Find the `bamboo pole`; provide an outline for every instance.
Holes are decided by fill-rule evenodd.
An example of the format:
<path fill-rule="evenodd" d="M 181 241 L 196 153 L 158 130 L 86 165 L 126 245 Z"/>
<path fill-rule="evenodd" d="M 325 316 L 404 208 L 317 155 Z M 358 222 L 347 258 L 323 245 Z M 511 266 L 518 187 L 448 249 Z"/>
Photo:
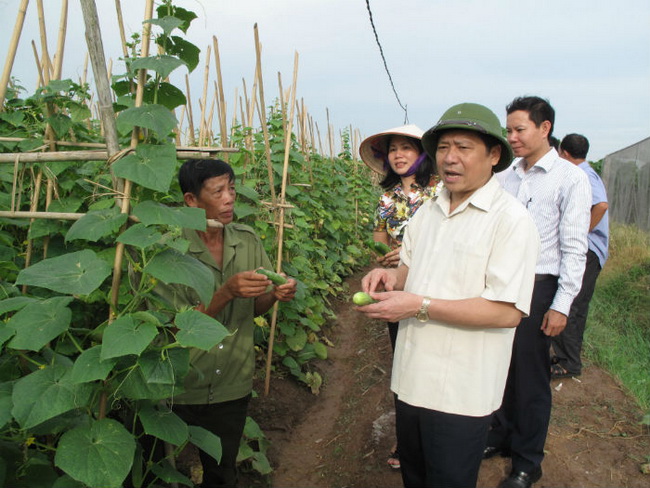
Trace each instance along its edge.
<path fill-rule="evenodd" d="M 291 112 L 288 123 L 287 131 L 285 134 L 285 149 L 282 180 L 280 199 L 280 204 L 286 204 L 285 198 L 288 175 L 293 120 L 297 87 L 298 62 L 299 58 L 297 51 L 294 58 L 294 63 L 293 82 L 290 102 Z M 266 366 L 265 387 L 265 395 L 268 395 L 270 388 L 270 373 L 274 339 L 277 318 L 278 302 L 275 302 L 273 309 Z M 277 255 L 276 272 L 281 272 L 283 248 L 284 226 L 285 209 L 282 205 L 279 210 L 278 250 Z"/>
<path fill-rule="evenodd" d="M 59 220 L 78 220 L 88 214 L 84 213 L 54 212 L 24 211 L 0 211 L 0 218 L 8 218 L 23 219 L 27 218 L 34 219 Z M 207 226 L 214 228 L 223 228 L 223 224 L 219 220 L 213 219 L 206 219 Z M 140 222 L 139 218 L 134 215 L 129 215 L 128 219 L 133 222 L 136 223 Z"/>
<path fill-rule="evenodd" d="M 195 145 L 194 130 L 193 116 L 191 98 L 189 78 L 187 74 L 185 75 L 186 87 L 187 113 L 188 115 L 188 129 L 189 135 L 188 144 L 191 146 Z"/>
<path fill-rule="evenodd" d="M 215 62 L 216 76 L 217 80 L 218 104 L 219 112 L 218 110 L 221 139 L 221 146 L 228 147 L 228 135 L 226 117 L 226 105 L 223 84 L 221 67 L 219 49 L 217 37 L 213 35 L 213 41 Z"/>
<path fill-rule="evenodd" d="M 116 11 L 119 30 L 121 42 L 123 53 L 125 59 L 129 57 L 128 49 L 124 26 L 121 4 L 120 0 L 115 0 Z"/>
<path fill-rule="evenodd" d="M 43 76 L 41 61 L 40 61 L 35 42 L 32 39 L 31 43 L 33 52 L 34 53 L 38 76 L 39 82 L 39 87 L 45 86 L 45 82 Z"/>
<path fill-rule="evenodd" d="M 119 288 L 122 272 L 122 265 L 124 249 L 124 243 L 118 242 L 116 248 L 116 252 L 113 271 L 113 276 L 111 292 L 111 311 L 109 317 L 109 323 L 115 318 L 115 313 L 117 309 L 119 294 Z M 151 19 L 153 15 L 153 0 L 147 0 L 145 8 L 145 14 L 144 18 L 141 51 L 141 57 L 145 58 L 149 56 L 151 23 L 146 22 Z M 146 82 L 146 69 L 141 69 L 138 73 L 138 82 L 135 101 L 135 107 L 139 107 L 143 104 L 144 86 Z M 124 185 L 124 193 L 125 197 L 121 200 L 121 212 L 127 214 L 129 213 L 132 184 L 130 180 L 126 179 Z M 132 134 L 130 148 L 133 149 L 137 148 L 139 137 L 139 128 L 135 127 Z"/>
<path fill-rule="evenodd" d="M 60 23 L 56 54 L 56 63 L 53 78 L 57 80 L 61 78 L 65 41 L 67 30 L 68 6 L 68 0 L 62 0 Z"/>
<path fill-rule="evenodd" d="M 204 73 L 203 86 L 202 98 L 200 100 L 200 109 L 201 107 L 199 130 L 199 137 L 198 141 L 199 145 L 204 145 L 205 143 L 204 137 L 205 139 L 206 126 L 205 115 L 207 108 L 208 101 L 207 100 L 207 94 L 209 79 L 209 70 L 210 58 L 211 46 L 207 45 L 207 51 L 205 61 Z"/>
<path fill-rule="evenodd" d="M 270 147 L 269 136 L 265 113 L 266 107 L 264 99 L 263 78 L 261 64 L 261 45 L 259 41 L 259 37 L 257 23 L 254 24 L 254 32 L 256 52 L 256 81 L 258 82 L 259 90 L 259 100 L 261 106 L 259 112 L 263 133 L 265 145 L 265 153 L 267 161 L 267 168 L 269 180 L 269 184 L 272 201 L 276 199 L 274 184 L 274 179 Z M 257 97 L 254 91 L 251 95 L 251 100 L 256 100 Z"/>
<path fill-rule="evenodd" d="M 0 80 L 0 112 L 4 111 L 4 103 L 12 69 L 22 29 L 29 0 L 22 0 L 18 12 L 17 17 L 5 62 L 2 78 Z"/>
<path fill-rule="evenodd" d="M 48 85 L 53 73 L 53 69 L 48 49 L 47 36 L 45 22 L 45 17 L 43 5 L 43 0 L 37 0 L 37 5 L 39 25 L 40 39 L 41 41 L 42 57 L 41 65 L 43 70 L 44 85 Z"/>

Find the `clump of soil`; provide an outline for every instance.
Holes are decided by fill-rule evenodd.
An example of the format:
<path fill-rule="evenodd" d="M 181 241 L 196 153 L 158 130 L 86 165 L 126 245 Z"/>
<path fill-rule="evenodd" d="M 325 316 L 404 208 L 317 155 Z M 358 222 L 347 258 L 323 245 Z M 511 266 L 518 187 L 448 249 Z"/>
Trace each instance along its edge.
<path fill-rule="evenodd" d="M 392 355 L 385 323 L 369 320 L 357 312 L 349 301 L 341 300 L 333 305 L 338 317 L 327 332 L 328 339 L 334 344 L 328 359 L 314 365 L 325 380 L 318 397 L 291 378 L 272 377 L 269 396 L 262 395 L 251 402 L 251 413 L 271 442 L 268 455 L 275 472 L 264 479 L 252 472 L 242 473 L 241 488 L 269 486 L 280 488 L 371 487 L 402 487 L 400 472 L 392 469 L 385 463 L 395 439 L 393 397 L 389 387 Z M 643 413 L 633 399 L 626 394 L 615 379 L 599 368 L 587 363 L 580 378 L 552 381 L 554 404 L 543 466 L 544 475 L 535 487 L 650 487 L 650 475 L 642 473 L 642 465 L 650 460 L 650 434 L 647 427 L 640 424 Z M 498 457 L 483 461 L 478 486 L 485 487 L 497 486 L 510 470 L 509 460 Z M 359 273 L 348 280 L 351 295 L 360 289 L 359 281 L 363 274 Z M 263 378 L 258 380 L 257 391 L 263 393 Z"/>

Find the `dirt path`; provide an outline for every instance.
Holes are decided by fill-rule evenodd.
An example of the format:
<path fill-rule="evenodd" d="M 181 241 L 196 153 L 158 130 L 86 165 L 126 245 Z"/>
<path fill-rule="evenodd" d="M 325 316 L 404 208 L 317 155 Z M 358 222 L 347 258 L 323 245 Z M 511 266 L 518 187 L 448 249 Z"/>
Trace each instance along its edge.
<path fill-rule="evenodd" d="M 394 441 L 394 416 L 392 395 L 389 391 L 391 353 L 385 324 L 365 319 L 346 302 L 335 303 L 337 318 L 327 337 L 334 343 L 329 359 L 315 366 L 325 379 L 320 395 L 315 396 L 289 378 L 273 378 L 270 395 L 253 400 L 252 413 L 272 443 L 268 456 L 275 470 L 270 481 L 273 488 L 386 487 L 402 487 L 400 474 L 386 466 L 387 455 Z M 650 461 L 650 436 L 647 429 L 639 424 L 642 412 L 609 375 L 599 368 L 588 364 L 580 378 L 553 382 L 554 407 L 543 466 L 544 476 L 535 487 L 644 487 L 650 485 L 650 475 L 641 473 L 641 465 Z M 483 462 L 479 478 L 479 487 L 496 487 L 509 470 L 509 461 L 500 457 Z M 244 476 L 241 486 L 268 486 L 269 480 Z M 358 290 L 361 273 L 349 279 L 350 294 Z"/>

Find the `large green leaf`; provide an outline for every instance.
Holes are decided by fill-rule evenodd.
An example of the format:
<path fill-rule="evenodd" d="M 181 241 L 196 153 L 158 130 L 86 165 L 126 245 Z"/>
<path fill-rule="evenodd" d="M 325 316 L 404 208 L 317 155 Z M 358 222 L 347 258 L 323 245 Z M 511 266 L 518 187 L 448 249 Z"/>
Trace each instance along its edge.
<path fill-rule="evenodd" d="M 55 454 L 55 464 L 74 479 L 82 482 L 91 487 L 114 488 L 119 488 L 131 469 L 136 445 L 133 436 L 117 421 L 110 419 L 102 419 L 94 422 L 87 426 L 81 426 L 64 433 L 60 440 Z"/>
<path fill-rule="evenodd" d="M 73 124 L 72 120 L 68 116 L 61 113 L 57 113 L 45 119 L 50 125 L 58 137 L 63 137 L 68 133 L 71 128 Z"/>
<path fill-rule="evenodd" d="M 55 297 L 41 301 L 30 303 L 12 317 L 7 325 L 17 331 L 7 347 L 19 350 L 38 351 L 49 342 L 64 332 L 69 328 L 72 317 L 72 311 L 66 306 L 72 301 L 72 297 Z"/>
<path fill-rule="evenodd" d="M 13 407 L 12 414 L 22 428 L 29 429 L 45 421 L 63 413 L 86 405 L 93 390 L 90 384 L 72 384 L 66 374 L 69 368 L 59 365 L 52 365 L 38 370 L 16 381 L 12 394 Z"/>
<path fill-rule="evenodd" d="M 172 112 L 162 105 L 154 104 L 129 108 L 119 113 L 116 121 L 118 130 L 123 134 L 130 132 L 135 126 L 149 129 L 155 131 L 161 138 L 167 136 L 176 126 L 178 122 Z"/>
<path fill-rule="evenodd" d="M 172 467 L 168 461 L 165 458 L 161 463 L 155 464 L 151 468 L 153 473 L 164 482 L 169 483 L 183 484 L 184 486 L 195 487 L 194 483 L 188 478 Z"/>
<path fill-rule="evenodd" d="M 6 323 L 0 321 L 0 346 L 1 346 L 13 336 L 16 332 L 15 328 L 6 324 Z"/>
<path fill-rule="evenodd" d="M 175 324 L 179 330 L 176 335 L 177 342 L 186 347 L 193 347 L 208 351 L 220 342 L 231 333 L 218 321 L 211 317 L 195 310 L 189 310 L 176 315 Z"/>
<path fill-rule="evenodd" d="M 182 26 L 184 22 L 180 19 L 176 17 L 170 16 L 166 16 L 156 19 L 152 19 L 144 21 L 143 23 L 149 23 L 160 26 L 163 30 L 164 36 L 169 36 L 173 30 Z"/>
<path fill-rule="evenodd" d="M 134 319 L 134 316 L 124 316 L 119 318 L 106 327 L 104 331 L 100 357 L 102 361 L 111 358 L 129 355 L 140 355 L 157 335 L 157 328 L 152 323 Z"/>
<path fill-rule="evenodd" d="M 11 412 L 13 404 L 12 397 L 13 383 L 8 382 L 0 384 L 0 431 L 12 418 Z M 2 479 L 0 476 L 0 480 Z"/>
<path fill-rule="evenodd" d="M 200 58 L 200 49 L 195 45 L 179 36 L 171 36 L 167 41 L 166 45 L 167 51 L 170 54 L 175 55 L 187 63 L 189 71 L 192 72 L 198 65 Z"/>
<path fill-rule="evenodd" d="M 79 481 L 74 480 L 69 475 L 64 475 L 55 481 L 51 488 L 86 488 L 85 484 Z"/>
<path fill-rule="evenodd" d="M 286 342 L 293 351 L 299 351 L 304 348 L 307 342 L 307 336 L 306 332 L 302 329 L 297 329 L 295 335 L 286 337 Z"/>
<path fill-rule="evenodd" d="M 140 144 L 134 152 L 115 162 L 112 166 L 114 174 L 118 177 L 128 179 L 141 186 L 162 192 L 168 192 L 170 184 L 175 173 L 175 168 L 177 163 L 175 146 L 170 144 L 158 145 Z"/>
<path fill-rule="evenodd" d="M 147 351 L 138 359 L 138 363 L 142 371 L 143 376 L 147 383 L 160 384 L 166 384 L 171 385 L 175 384 L 177 380 L 172 362 L 170 359 L 162 355 L 157 351 Z"/>
<path fill-rule="evenodd" d="M 184 61 L 174 56 L 166 55 L 156 55 L 154 56 L 142 57 L 138 58 L 131 63 L 130 67 L 132 70 L 143 69 L 155 71 L 159 75 L 161 79 L 167 78 L 171 72 L 181 66 L 186 65 Z"/>
<path fill-rule="evenodd" d="M 170 249 L 168 249 L 157 255 L 145 266 L 144 271 L 157 279 L 169 284 L 182 284 L 193 288 L 197 293 L 204 304 L 209 304 L 212 298 L 214 291 L 214 277 L 209 269 L 197 259 Z"/>
<path fill-rule="evenodd" d="M 158 18 L 164 18 L 169 15 L 171 15 L 183 21 L 183 24 L 178 27 L 181 29 L 185 33 L 186 33 L 192 21 L 197 18 L 197 15 L 193 12 L 180 7 L 175 6 L 171 4 L 162 4 L 157 7 L 156 11 Z"/>
<path fill-rule="evenodd" d="M 128 217 L 126 213 L 121 213 L 119 208 L 115 207 L 107 209 L 90 211 L 84 216 L 73 224 L 68 231 L 65 237 L 65 241 L 68 242 L 76 239 L 80 239 L 95 242 L 101 238 L 116 233 L 126 221 Z"/>
<path fill-rule="evenodd" d="M 149 406 L 143 408 L 139 413 L 139 417 L 144 429 L 145 433 L 156 437 L 177 446 L 182 444 L 189 439 L 189 432 L 187 424 L 179 417 L 169 409 L 162 407 L 156 408 Z"/>
<path fill-rule="evenodd" d="M 81 383 L 99 380 L 104 380 L 108 375 L 117 361 L 117 359 L 110 359 L 102 361 L 100 357 L 102 345 L 98 345 L 90 348 L 81 353 L 74 363 L 69 378 L 72 383 Z"/>
<path fill-rule="evenodd" d="M 125 230 L 117 239 L 118 242 L 143 249 L 148 247 L 160 241 L 162 234 L 152 227 L 148 227 L 141 223 L 138 223 Z"/>
<path fill-rule="evenodd" d="M 190 229 L 201 230 L 206 230 L 206 218 L 204 209 L 192 207 L 171 207 L 149 200 L 145 200 L 134 207 L 133 211 L 134 215 L 138 217 L 144 225 L 152 225 L 157 224 L 178 226 Z"/>
<path fill-rule="evenodd" d="M 206 429 L 198 426 L 192 425 L 188 426 L 190 437 L 190 442 L 208 454 L 219 462 L 221 461 L 222 449 L 220 438 Z"/>
<path fill-rule="evenodd" d="M 43 287 L 63 294 L 88 295 L 99 287 L 111 272 L 111 268 L 105 261 L 101 259 L 91 250 L 82 250 L 57 257 L 46 259 L 23 270 L 19 274 L 15 284 Z"/>
<path fill-rule="evenodd" d="M 120 388 L 116 393 L 116 397 L 124 397 L 135 400 L 162 400 L 168 398 L 181 391 L 178 386 L 174 385 L 161 384 L 157 383 L 148 383 L 144 377 L 141 367 L 136 367 L 125 375 L 119 384 Z"/>
<path fill-rule="evenodd" d="M 172 110 L 187 103 L 187 99 L 182 91 L 170 83 L 162 82 L 156 87 L 153 83 L 149 83 L 145 86 L 143 99 L 145 103 L 158 103 L 166 107 L 167 109 Z M 158 97 L 155 100 L 154 97 Z"/>

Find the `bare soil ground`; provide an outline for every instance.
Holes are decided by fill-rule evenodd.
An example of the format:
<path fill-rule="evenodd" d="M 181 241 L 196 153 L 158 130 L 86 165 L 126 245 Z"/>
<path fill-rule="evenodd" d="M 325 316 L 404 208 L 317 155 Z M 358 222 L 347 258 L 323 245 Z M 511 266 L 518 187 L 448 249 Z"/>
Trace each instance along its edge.
<path fill-rule="evenodd" d="M 270 477 L 262 478 L 252 473 L 242 473 L 241 487 L 305 488 L 346 487 L 402 487 L 400 472 L 387 467 L 386 460 L 394 440 L 394 421 L 393 398 L 389 390 L 391 351 L 385 323 L 367 320 L 346 301 L 335 303 L 337 319 L 326 333 L 334 344 L 328 359 L 315 365 L 325 380 L 318 397 L 290 378 L 272 378 L 270 394 L 253 400 L 250 411 L 272 443 L 268 455 L 274 470 Z M 578 379 L 553 380 L 554 405 L 543 467 L 544 475 L 535 487 L 650 487 L 650 475 L 642 473 L 641 467 L 650 458 L 650 432 L 640 422 L 643 412 L 611 376 L 594 365 L 588 364 Z M 483 462 L 479 478 L 479 487 L 496 487 L 510 469 L 509 460 L 497 457 Z M 348 280 L 350 295 L 359 289 L 360 272 Z M 258 391 L 263 392 L 263 378 L 258 385 Z"/>

